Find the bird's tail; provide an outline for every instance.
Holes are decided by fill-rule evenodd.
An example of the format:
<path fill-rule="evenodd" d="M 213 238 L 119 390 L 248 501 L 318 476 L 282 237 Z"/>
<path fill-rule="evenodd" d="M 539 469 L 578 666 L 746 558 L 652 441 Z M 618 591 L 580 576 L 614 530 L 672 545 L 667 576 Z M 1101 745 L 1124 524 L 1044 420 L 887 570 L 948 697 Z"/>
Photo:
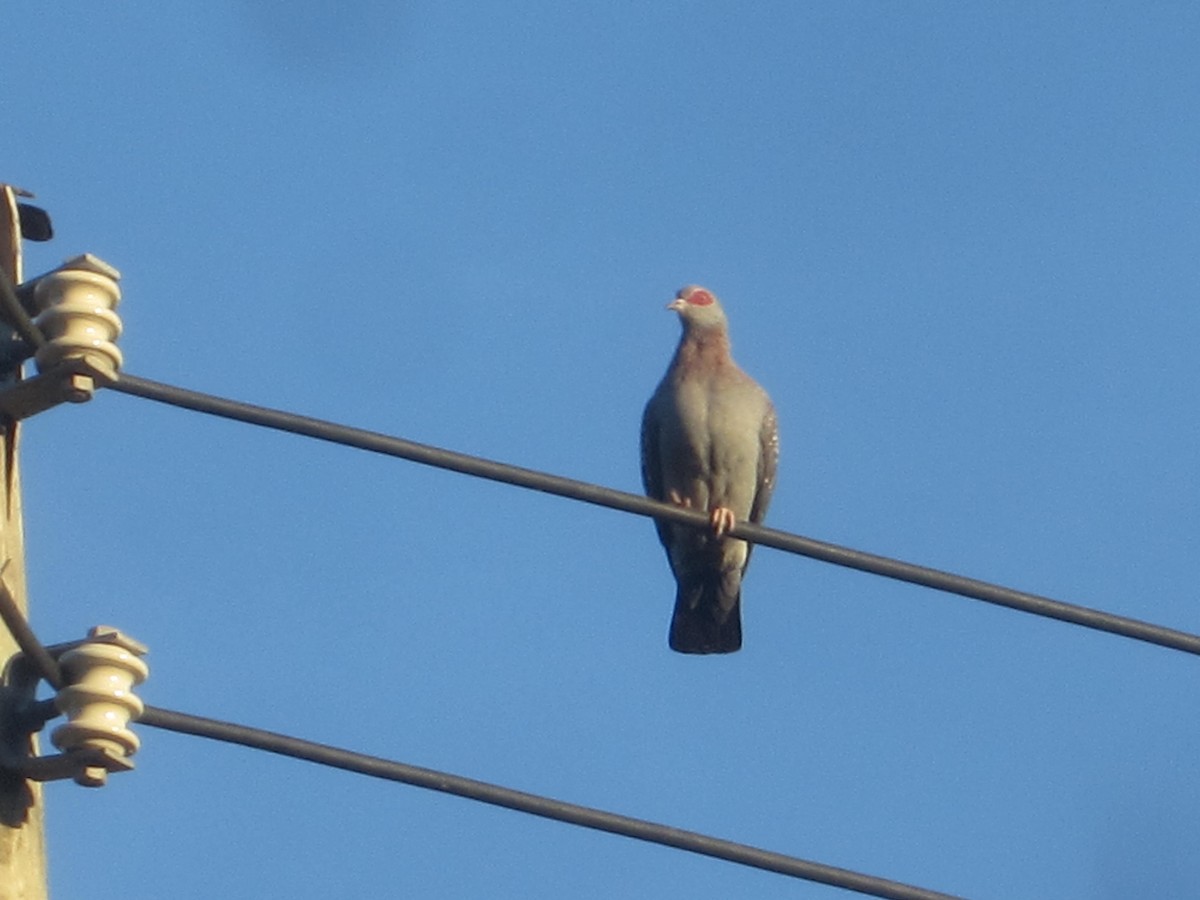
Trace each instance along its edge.
<path fill-rule="evenodd" d="M 691 654 L 733 653 L 742 647 L 742 636 L 740 610 L 740 578 L 710 577 L 700 581 L 679 583 L 669 635 L 669 646 L 674 651 Z"/>

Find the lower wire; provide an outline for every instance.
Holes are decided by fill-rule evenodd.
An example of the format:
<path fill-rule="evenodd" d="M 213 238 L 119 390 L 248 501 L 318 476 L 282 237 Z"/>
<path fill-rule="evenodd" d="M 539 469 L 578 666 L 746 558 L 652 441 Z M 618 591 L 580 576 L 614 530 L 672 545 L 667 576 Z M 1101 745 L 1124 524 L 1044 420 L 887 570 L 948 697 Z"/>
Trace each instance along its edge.
<path fill-rule="evenodd" d="M 243 725 L 147 706 L 139 722 L 153 727 L 236 744 L 383 779 L 450 794 L 538 816 L 637 839 L 889 900 L 955 900 L 954 896 L 660 824 L 549 798 L 459 776 L 364 754 Z"/>

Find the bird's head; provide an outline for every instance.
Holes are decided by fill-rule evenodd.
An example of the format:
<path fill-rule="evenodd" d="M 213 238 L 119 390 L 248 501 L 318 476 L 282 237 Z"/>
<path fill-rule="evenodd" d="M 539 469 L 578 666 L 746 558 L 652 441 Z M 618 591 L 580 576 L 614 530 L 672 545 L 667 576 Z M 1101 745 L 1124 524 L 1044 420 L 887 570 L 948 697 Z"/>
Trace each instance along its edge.
<path fill-rule="evenodd" d="M 675 299 L 665 307 L 678 313 L 686 330 L 699 329 L 723 329 L 727 323 L 726 317 L 720 303 L 712 292 L 702 287 L 690 285 L 679 290 Z"/>

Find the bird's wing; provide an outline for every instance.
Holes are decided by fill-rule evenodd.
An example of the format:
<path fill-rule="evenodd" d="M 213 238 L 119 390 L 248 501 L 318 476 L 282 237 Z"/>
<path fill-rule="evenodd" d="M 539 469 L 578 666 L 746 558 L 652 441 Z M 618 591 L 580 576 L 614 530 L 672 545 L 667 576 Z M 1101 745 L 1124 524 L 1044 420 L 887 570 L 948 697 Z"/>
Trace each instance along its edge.
<path fill-rule="evenodd" d="M 759 451 L 755 494 L 748 519 L 755 524 L 761 523 L 764 518 L 774 489 L 779 455 L 779 443 L 776 413 L 768 398 L 768 406 L 760 427 L 759 438 Z M 742 567 L 743 573 L 748 565 L 754 548 L 754 544 L 748 544 L 746 557 Z"/>
<path fill-rule="evenodd" d="M 641 472 L 643 485 L 646 495 L 653 499 L 665 502 L 660 445 L 660 428 L 656 406 L 657 394 L 647 404 L 642 419 L 640 440 L 641 454 Z M 665 524 L 656 519 L 655 524 L 660 540 L 668 550 L 669 530 Z"/>
<path fill-rule="evenodd" d="M 768 399 L 767 409 L 760 427 L 756 490 L 749 517 L 751 522 L 760 523 L 765 516 L 775 485 L 779 453 L 779 442 L 776 411 Z"/>

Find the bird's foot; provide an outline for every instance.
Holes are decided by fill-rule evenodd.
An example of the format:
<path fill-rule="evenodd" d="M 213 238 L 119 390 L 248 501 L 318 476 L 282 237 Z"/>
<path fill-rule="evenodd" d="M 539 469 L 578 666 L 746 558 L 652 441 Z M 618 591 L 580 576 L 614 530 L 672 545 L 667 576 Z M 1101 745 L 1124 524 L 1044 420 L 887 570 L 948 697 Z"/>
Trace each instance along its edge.
<path fill-rule="evenodd" d="M 733 511 L 726 507 L 716 507 L 710 513 L 710 523 L 716 537 L 722 537 L 735 527 L 736 521 L 735 515 Z"/>

